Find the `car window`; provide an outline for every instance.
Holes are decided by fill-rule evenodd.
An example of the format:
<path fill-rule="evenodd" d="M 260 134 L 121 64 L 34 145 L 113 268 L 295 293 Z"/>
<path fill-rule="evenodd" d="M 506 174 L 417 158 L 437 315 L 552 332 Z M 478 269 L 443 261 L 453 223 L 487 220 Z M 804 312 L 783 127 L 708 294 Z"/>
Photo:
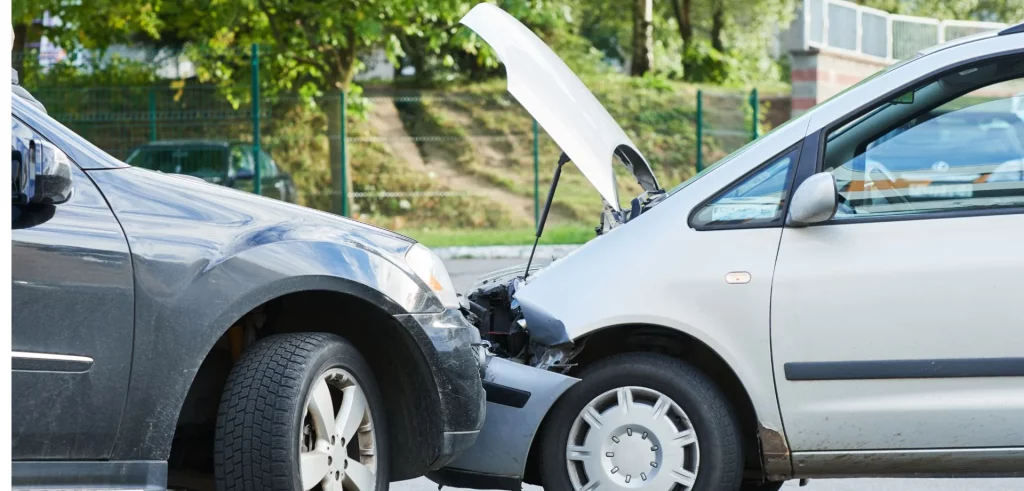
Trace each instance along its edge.
<path fill-rule="evenodd" d="M 764 166 L 754 173 L 735 184 L 721 195 L 705 205 L 693 216 L 692 225 L 697 228 L 704 227 L 743 225 L 764 225 L 781 222 L 781 218 L 788 192 L 794 167 L 796 151 L 791 151 Z"/>
<path fill-rule="evenodd" d="M 251 175 L 254 171 L 254 166 L 251 157 L 251 153 L 241 146 L 236 145 L 231 147 L 231 157 L 230 155 L 231 168 L 233 172 Z"/>
<path fill-rule="evenodd" d="M 278 170 L 272 158 L 265 152 L 261 149 L 259 154 L 260 156 L 260 162 L 262 175 L 261 178 L 269 178 L 276 177 L 278 173 Z"/>
<path fill-rule="evenodd" d="M 1018 78 L 1007 80 L 1008 66 L 999 63 L 961 71 L 931 82 L 904 95 L 900 102 L 893 101 L 873 111 L 830 136 L 826 144 L 823 169 L 835 175 L 841 201 L 835 216 L 837 220 L 875 216 L 922 214 L 973 209 L 1024 206 L 1024 119 L 1018 114 L 1024 95 L 1024 78 L 1019 77 L 1022 68 L 1019 61 L 1016 67 Z"/>
<path fill-rule="evenodd" d="M 183 174 L 205 178 L 223 176 L 225 172 L 224 165 L 224 148 L 215 146 L 162 144 L 161 145 L 145 146 L 137 149 L 126 159 L 126 163 L 134 166 L 168 173 Z"/>

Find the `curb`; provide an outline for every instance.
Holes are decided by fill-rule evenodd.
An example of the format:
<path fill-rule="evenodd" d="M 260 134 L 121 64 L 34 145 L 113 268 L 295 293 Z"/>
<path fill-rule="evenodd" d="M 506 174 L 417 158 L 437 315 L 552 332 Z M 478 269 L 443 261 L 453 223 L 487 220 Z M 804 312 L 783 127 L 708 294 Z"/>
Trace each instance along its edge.
<path fill-rule="evenodd" d="M 528 260 L 532 248 L 531 244 L 520 246 L 464 246 L 431 248 L 442 260 L 463 259 L 517 259 Z M 556 258 L 565 256 L 581 245 L 575 244 L 567 245 L 538 245 L 536 258 Z"/>

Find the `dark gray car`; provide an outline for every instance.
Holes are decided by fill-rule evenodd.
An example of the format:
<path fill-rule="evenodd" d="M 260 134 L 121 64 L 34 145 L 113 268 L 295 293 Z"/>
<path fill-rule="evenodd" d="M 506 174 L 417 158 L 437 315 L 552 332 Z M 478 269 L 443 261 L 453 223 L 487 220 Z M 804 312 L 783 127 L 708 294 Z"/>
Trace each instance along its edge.
<path fill-rule="evenodd" d="M 407 237 L 353 221 L 184 176 L 139 169 L 120 162 L 71 132 L 21 96 L 12 100 L 12 446 L 14 487 L 48 488 L 220 489 L 224 490 L 305 489 L 387 490 L 389 481 L 410 478 L 441 467 L 474 442 L 485 418 L 478 331 L 463 319 L 450 279 L 436 255 Z"/>

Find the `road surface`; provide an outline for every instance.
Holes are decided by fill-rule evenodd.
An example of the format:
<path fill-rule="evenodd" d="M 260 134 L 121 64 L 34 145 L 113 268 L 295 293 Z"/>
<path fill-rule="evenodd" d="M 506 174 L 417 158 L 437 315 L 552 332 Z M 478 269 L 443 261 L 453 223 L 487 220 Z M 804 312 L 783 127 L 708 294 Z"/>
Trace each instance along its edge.
<path fill-rule="evenodd" d="M 1024 479 L 831 479 L 811 480 L 806 487 L 800 488 L 796 481 L 790 481 L 782 488 L 786 490 L 829 491 L 1024 491 Z M 446 260 L 453 283 L 461 293 L 478 277 L 488 272 L 526 262 L 522 260 L 472 259 Z M 391 489 L 395 491 L 437 491 L 437 485 L 425 478 L 421 478 L 392 484 Z M 524 491 L 543 491 L 539 486 L 524 486 Z"/>

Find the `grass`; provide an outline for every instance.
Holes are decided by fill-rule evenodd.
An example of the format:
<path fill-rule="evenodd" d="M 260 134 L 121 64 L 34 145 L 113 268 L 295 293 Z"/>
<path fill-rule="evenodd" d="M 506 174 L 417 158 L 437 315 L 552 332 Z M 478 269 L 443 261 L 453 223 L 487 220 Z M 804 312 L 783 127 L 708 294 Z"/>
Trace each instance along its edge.
<path fill-rule="evenodd" d="M 512 229 L 492 228 L 479 228 L 475 229 L 429 229 L 405 230 L 401 232 L 430 247 L 505 245 L 532 245 L 534 238 L 535 230 L 531 228 L 516 228 Z M 540 244 L 581 244 L 595 237 L 594 227 L 581 224 L 566 224 L 546 228 Z"/>
<path fill-rule="evenodd" d="M 428 153 L 443 146 L 465 172 L 524 197 L 533 196 L 532 117 L 509 97 L 502 79 L 449 88 L 440 93 L 422 92 L 428 101 L 405 110 L 407 130 L 412 134 L 422 132 L 460 138 L 462 141 L 420 142 L 421 151 Z M 695 173 L 695 112 L 696 86 L 679 82 L 605 74 L 586 80 L 590 87 L 650 162 L 663 187 L 669 188 Z M 600 199 L 596 191 L 573 166 L 567 166 L 554 204 L 556 223 L 587 222 L 600 212 Z M 750 124 L 745 90 L 729 90 L 705 98 L 706 120 L 710 129 L 742 130 Z M 539 145 L 541 190 L 546 189 L 561 149 L 541 130 Z M 641 190 L 624 167 L 616 163 L 614 167 L 619 185 L 620 205 L 625 207 Z M 710 138 L 705 143 L 706 163 L 716 160 L 747 141 L 727 142 L 722 145 Z"/>

